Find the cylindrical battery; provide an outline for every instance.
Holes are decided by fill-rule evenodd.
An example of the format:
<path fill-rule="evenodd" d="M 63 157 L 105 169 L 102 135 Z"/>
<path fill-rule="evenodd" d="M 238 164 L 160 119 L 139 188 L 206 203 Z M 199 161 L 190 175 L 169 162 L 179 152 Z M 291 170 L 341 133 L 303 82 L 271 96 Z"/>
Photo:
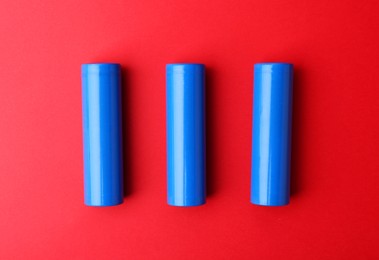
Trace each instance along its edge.
<path fill-rule="evenodd" d="M 167 163 L 168 193 L 168 204 L 174 206 L 196 206 L 204 204 L 206 200 L 205 177 L 205 103 L 205 67 L 201 64 L 168 64 L 166 67 L 166 99 L 167 133 Z"/>
<path fill-rule="evenodd" d="M 84 167 L 84 201 L 87 206 L 111 206 L 123 203 L 123 168 L 122 145 L 121 103 L 120 64 L 100 63 L 98 64 L 82 64 L 82 102 L 83 124 Z"/>
<path fill-rule="evenodd" d="M 292 96 L 293 70 L 292 64 L 282 63 L 261 63 L 254 66 L 254 94 L 253 117 L 253 133 L 252 166 L 251 203 L 260 205 L 271 206 L 280 206 L 289 204 L 290 188 L 290 171 L 291 147 Z"/>

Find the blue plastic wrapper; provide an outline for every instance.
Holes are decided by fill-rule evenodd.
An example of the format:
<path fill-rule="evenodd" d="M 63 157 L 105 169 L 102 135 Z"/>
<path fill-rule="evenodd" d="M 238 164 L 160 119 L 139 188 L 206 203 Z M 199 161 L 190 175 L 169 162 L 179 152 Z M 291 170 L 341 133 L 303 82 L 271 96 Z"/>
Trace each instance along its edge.
<path fill-rule="evenodd" d="M 167 122 L 167 150 L 168 204 L 175 206 L 196 206 L 204 204 L 206 199 L 205 180 L 205 74 L 205 67 L 201 64 L 168 64 L 166 67 L 166 77 L 167 83 L 166 88 Z"/>
<path fill-rule="evenodd" d="M 121 204 L 123 201 L 123 174 L 122 139 L 121 108 L 121 95 L 120 64 L 115 64 L 102 63 L 98 64 L 82 64 L 82 94 L 84 158 L 84 190 L 85 204 L 89 206 L 109 206 Z"/>
<path fill-rule="evenodd" d="M 290 172 L 291 150 L 292 97 L 293 67 L 291 64 L 283 63 L 261 63 L 254 66 L 254 94 L 253 117 L 253 134 L 252 167 L 251 202 L 255 204 L 269 206 L 280 206 L 289 204 L 290 190 Z"/>

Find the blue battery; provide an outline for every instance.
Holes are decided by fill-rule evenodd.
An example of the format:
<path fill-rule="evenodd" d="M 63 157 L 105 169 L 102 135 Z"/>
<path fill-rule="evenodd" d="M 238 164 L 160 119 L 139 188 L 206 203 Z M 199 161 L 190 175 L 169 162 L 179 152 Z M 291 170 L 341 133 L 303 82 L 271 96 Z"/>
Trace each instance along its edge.
<path fill-rule="evenodd" d="M 206 200 L 205 177 L 205 109 L 205 67 L 201 64 L 168 64 L 166 67 L 166 99 L 167 133 L 167 161 L 168 195 L 168 204 L 174 206 L 196 206 L 204 204 Z"/>
<path fill-rule="evenodd" d="M 251 203 L 266 206 L 282 206 L 289 204 L 290 190 L 290 171 L 291 149 L 292 96 L 293 72 L 293 64 L 283 63 L 262 63 L 254 65 L 254 94 L 253 117 L 253 133 L 252 166 Z"/>
<path fill-rule="evenodd" d="M 120 68 L 120 64 L 101 63 L 97 64 L 82 64 L 82 102 L 83 124 L 84 167 L 84 201 L 87 206 L 111 206 L 123 203 L 123 168 L 122 145 L 121 104 L 121 91 Z"/>

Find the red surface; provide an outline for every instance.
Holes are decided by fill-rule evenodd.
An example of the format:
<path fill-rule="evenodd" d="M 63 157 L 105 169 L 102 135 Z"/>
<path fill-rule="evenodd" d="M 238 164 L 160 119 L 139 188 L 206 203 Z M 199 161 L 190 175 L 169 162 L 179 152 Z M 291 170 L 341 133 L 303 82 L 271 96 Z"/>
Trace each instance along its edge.
<path fill-rule="evenodd" d="M 379 120 L 379 62 L 379 3 L 375 0 L 359 1 L 247 0 L 221 1 L 217 0 L 105 1 L 75 0 L 57 1 L 16 0 L 1 2 L 0 16 L 0 259 L 379 259 L 379 219 Z M 83 205 L 80 63 L 100 61 L 120 62 L 126 70 L 124 89 L 127 179 L 128 194 L 123 205 L 110 208 L 90 208 Z M 275 208 L 253 206 L 249 204 L 252 100 L 252 68 L 254 63 L 263 61 L 287 61 L 295 63 L 293 170 L 291 206 Z M 165 63 L 184 62 L 203 62 L 207 65 L 208 198 L 206 206 L 194 208 L 176 208 L 166 205 L 165 116 Z"/>

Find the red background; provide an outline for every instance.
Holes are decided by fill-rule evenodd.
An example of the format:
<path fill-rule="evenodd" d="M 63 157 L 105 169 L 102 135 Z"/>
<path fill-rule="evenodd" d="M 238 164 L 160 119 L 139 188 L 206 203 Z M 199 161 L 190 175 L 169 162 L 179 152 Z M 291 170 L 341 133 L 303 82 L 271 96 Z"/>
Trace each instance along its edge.
<path fill-rule="evenodd" d="M 377 1 L 231 0 L 169 0 L 151 1 L 67 0 L 63 1 L 33 0 L 1 0 L 0 12 L 0 259 L 373 259 L 379 257 L 379 151 L 378 124 L 379 72 L 379 5 Z M 120 62 L 124 68 L 124 107 L 127 195 L 123 205 L 109 208 L 91 208 L 83 205 L 83 180 L 80 63 L 101 62 Z M 253 64 L 261 61 L 287 61 L 295 64 L 292 196 L 290 206 L 274 208 L 254 206 L 249 203 L 250 175 Z M 207 113 L 208 197 L 206 206 L 192 208 L 177 208 L 166 205 L 165 108 L 165 64 L 173 62 L 199 62 L 207 65 Z"/>

